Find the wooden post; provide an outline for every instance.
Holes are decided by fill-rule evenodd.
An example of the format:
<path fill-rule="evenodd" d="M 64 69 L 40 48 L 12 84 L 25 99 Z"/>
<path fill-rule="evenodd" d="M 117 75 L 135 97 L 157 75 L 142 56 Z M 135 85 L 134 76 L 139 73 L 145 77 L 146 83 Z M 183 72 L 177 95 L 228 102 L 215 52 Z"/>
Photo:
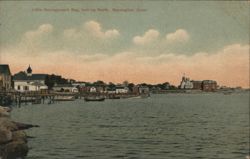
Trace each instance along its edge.
<path fill-rule="evenodd" d="M 18 105 L 20 109 L 21 106 L 21 95 L 19 95 L 18 98 Z"/>

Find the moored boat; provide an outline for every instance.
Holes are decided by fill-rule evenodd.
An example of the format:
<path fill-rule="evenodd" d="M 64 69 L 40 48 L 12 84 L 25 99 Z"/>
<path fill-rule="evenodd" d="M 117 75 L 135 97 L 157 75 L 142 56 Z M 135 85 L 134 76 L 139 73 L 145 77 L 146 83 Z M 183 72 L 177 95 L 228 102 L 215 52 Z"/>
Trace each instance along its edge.
<path fill-rule="evenodd" d="M 75 99 L 75 97 L 73 96 L 57 96 L 53 99 L 56 101 L 74 101 Z"/>
<path fill-rule="evenodd" d="M 89 97 L 84 97 L 84 100 L 88 102 L 89 101 L 103 101 L 106 99 L 104 97 L 92 96 L 87 96 Z"/>
<path fill-rule="evenodd" d="M 228 91 L 223 92 L 224 95 L 229 95 L 233 93 L 234 92 Z"/>
<path fill-rule="evenodd" d="M 115 95 L 109 95 L 108 98 L 111 99 L 120 99 L 122 97 Z"/>

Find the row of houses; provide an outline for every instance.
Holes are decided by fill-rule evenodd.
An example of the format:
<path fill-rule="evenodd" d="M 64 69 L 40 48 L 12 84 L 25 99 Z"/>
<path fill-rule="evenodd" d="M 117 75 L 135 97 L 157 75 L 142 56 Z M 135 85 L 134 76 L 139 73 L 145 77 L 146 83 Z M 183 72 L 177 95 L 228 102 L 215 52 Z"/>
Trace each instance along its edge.
<path fill-rule="evenodd" d="M 48 90 L 48 86 L 46 84 L 46 77 L 48 77 L 48 74 L 33 74 L 33 69 L 29 66 L 26 71 L 22 71 L 14 75 L 12 79 L 11 78 L 11 73 L 8 65 L 0 65 L 0 89 L 5 90 L 10 90 L 12 89 L 11 85 L 12 85 L 11 81 L 13 81 L 13 86 L 14 90 L 22 92 L 29 91 L 35 91 Z M 125 85 L 113 85 L 112 87 L 105 84 L 92 84 L 85 82 L 68 82 L 70 83 L 59 84 L 55 83 L 52 88 L 54 91 L 61 92 L 73 92 L 94 93 L 113 93 L 117 94 L 136 93 L 142 94 L 143 93 L 147 93 L 149 92 L 149 88 L 144 86 L 137 85 L 132 88 L 132 89 Z"/>
<path fill-rule="evenodd" d="M 11 90 L 13 85 L 14 90 L 22 92 L 25 91 L 34 91 L 47 90 L 48 88 L 46 81 L 46 77 L 48 77 L 48 74 L 33 74 L 33 71 L 30 65 L 26 71 L 22 71 L 16 74 L 12 78 L 10 70 L 8 65 L 0 64 L 0 90 Z M 55 83 L 52 88 L 54 91 L 67 92 L 79 92 L 88 93 L 86 92 L 95 93 L 114 93 L 118 94 L 123 93 L 140 93 L 140 94 L 149 92 L 149 86 L 145 85 L 134 85 L 133 87 L 129 87 L 125 84 L 121 84 L 110 86 L 102 82 L 98 83 L 76 82 L 72 80 L 65 84 L 59 84 Z M 218 87 L 217 82 L 213 80 L 205 80 L 199 81 L 191 80 L 187 77 L 183 76 L 178 89 L 184 89 L 208 91 L 215 91 Z M 154 87 L 150 88 L 151 90 L 156 89 L 169 89 L 170 83 L 165 83 L 157 88 Z M 160 88 L 163 87 L 165 88 Z"/>
<path fill-rule="evenodd" d="M 216 81 L 212 80 L 205 80 L 199 81 L 191 80 L 188 78 L 184 76 L 183 76 L 179 87 L 181 88 L 179 89 L 191 89 L 196 90 L 209 91 L 213 91 L 217 90 L 218 86 Z"/>
<path fill-rule="evenodd" d="M 122 85 L 117 85 L 113 87 L 111 87 L 107 85 L 97 85 L 86 83 L 73 83 L 71 84 L 63 84 L 55 85 L 53 88 L 53 90 L 60 92 L 72 92 L 91 93 L 99 93 L 118 94 L 125 94 L 129 93 L 140 94 L 145 94 L 149 93 L 149 89 L 148 87 L 139 85 L 133 86 L 133 87 L 131 90 L 128 86 Z"/>
<path fill-rule="evenodd" d="M 114 87 L 110 87 L 106 85 L 99 85 L 89 84 L 84 85 L 86 86 L 81 86 L 79 90 L 79 91 L 83 92 L 87 92 L 96 93 L 94 92 L 103 93 L 118 93 L 116 94 L 125 93 L 129 93 L 130 91 L 128 87 L 126 86 L 118 85 Z"/>

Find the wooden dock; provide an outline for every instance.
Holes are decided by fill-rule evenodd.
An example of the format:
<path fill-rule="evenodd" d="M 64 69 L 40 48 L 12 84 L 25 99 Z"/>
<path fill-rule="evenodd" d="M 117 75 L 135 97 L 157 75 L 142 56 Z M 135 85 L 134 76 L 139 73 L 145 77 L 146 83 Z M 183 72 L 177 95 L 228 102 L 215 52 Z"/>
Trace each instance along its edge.
<path fill-rule="evenodd" d="M 77 93 L 59 92 L 49 91 L 27 91 L 23 92 L 13 91 L 1 91 L 0 94 L 1 99 L 7 99 L 12 100 L 7 103 L 10 104 L 19 106 L 23 103 L 26 104 L 30 103 L 35 104 L 45 104 L 43 103 L 51 104 L 53 103 L 58 99 L 63 96 L 63 97 L 72 96 L 74 97 L 74 99 L 78 97 L 80 95 Z"/>
<path fill-rule="evenodd" d="M 23 104 L 26 104 L 25 105 L 29 103 L 34 104 L 52 104 L 59 101 L 73 101 L 73 100 L 91 96 L 101 96 L 107 99 L 122 99 L 127 98 L 144 97 L 149 97 L 149 94 L 145 94 L 125 93 L 120 93 L 110 94 L 106 92 L 104 93 L 93 93 L 79 92 L 75 93 L 71 92 L 58 92 L 47 90 L 45 91 L 27 91 L 23 92 L 15 91 L 0 91 L 0 105 L 5 106 L 15 105 L 20 107 L 22 103 Z"/>

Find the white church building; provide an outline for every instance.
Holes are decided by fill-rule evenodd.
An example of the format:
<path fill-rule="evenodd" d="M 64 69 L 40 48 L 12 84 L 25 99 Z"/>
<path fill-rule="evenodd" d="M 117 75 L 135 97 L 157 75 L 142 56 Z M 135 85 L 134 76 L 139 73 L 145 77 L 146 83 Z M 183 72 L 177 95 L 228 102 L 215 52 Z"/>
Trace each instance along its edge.
<path fill-rule="evenodd" d="M 17 91 L 23 92 L 26 91 L 36 91 L 45 90 L 49 88 L 45 85 L 45 81 L 47 74 L 32 74 L 32 70 L 30 65 L 26 71 L 27 72 L 22 71 L 18 73 L 13 76 L 14 85 L 14 89 Z"/>
<path fill-rule="evenodd" d="M 193 84 L 190 80 L 190 79 L 184 76 L 183 75 L 182 80 L 180 84 L 180 89 L 192 89 L 193 88 Z"/>

